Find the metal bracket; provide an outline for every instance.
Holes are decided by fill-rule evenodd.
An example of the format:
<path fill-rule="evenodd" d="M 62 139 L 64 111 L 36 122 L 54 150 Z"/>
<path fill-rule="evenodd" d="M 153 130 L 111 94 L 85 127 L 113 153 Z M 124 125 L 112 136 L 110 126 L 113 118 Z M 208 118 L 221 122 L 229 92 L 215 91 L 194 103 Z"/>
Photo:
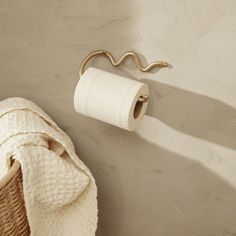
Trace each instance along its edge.
<path fill-rule="evenodd" d="M 161 67 L 161 68 L 170 66 L 169 65 L 169 63 L 162 61 L 155 61 L 151 63 L 145 67 L 142 63 L 139 57 L 136 52 L 131 51 L 125 52 L 117 61 L 113 58 L 112 54 L 107 51 L 103 50 L 96 50 L 87 55 L 83 60 L 80 65 L 79 70 L 79 76 L 80 78 L 83 74 L 85 70 L 85 68 L 88 62 L 95 57 L 99 56 L 103 56 L 109 59 L 110 63 L 115 67 L 116 67 L 123 63 L 128 57 L 132 58 L 138 69 L 142 72 L 147 72 L 151 70 L 156 67 Z M 144 103 L 148 101 L 148 95 L 144 95 L 139 98 L 138 101 Z"/>

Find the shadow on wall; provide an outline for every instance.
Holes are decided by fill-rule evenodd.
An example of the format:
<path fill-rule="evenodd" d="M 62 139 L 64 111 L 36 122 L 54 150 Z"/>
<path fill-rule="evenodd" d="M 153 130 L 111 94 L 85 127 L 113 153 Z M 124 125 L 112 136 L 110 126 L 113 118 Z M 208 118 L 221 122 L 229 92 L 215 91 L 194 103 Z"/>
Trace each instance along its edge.
<path fill-rule="evenodd" d="M 210 235 L 218 236 L 227 235 L 236 235 L 236 229 L 235 221 L 236 215 L 236 190 L 221 178 L 207 169 L 199 163 L 150 143 L 144 140 L 134 133 L 121 132 L 114 128 L 109 127 L 106 131 L 106 138 L 102 137 L 103 142 L 107 144 L 107 155 L 98 155 L 94 158 L 92 170 L 98 181 L 100 213 L 99 226 L 97 236 L 127 236 L 141 236 L 145 235 L 152 236 L 174 236 Z M 109 160 L 110 164 L 103 164 Z"/>
<path fill-rule="evenodd" d="M 236 123 L 236 110 L 232 107 L 218 100 L 192 92 L 158 82 L 149 80 L 144 80 L 149 86 L 151 99 L 148 107 L 147 114 L 160 120 L 169 126 L 189 135 L 227 147 L 232 149 L 236 149 L 236 131 L 235 127 Z"/>

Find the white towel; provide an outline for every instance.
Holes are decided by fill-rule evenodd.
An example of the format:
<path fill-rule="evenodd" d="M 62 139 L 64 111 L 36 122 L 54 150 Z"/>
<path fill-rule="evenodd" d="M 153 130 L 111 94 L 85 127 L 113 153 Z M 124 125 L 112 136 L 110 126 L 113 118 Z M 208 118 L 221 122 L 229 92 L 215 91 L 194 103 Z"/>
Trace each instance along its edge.
<path fill-rule="evenodd" d="M 54 121 L 37 106 L 33 103 L 22 98 L 10 98 L 0 102 L 0 178 L 7 173 L 6 161 L 10 156 L 20 161 L 22 169 L 23 179 L 23 189 L 27 214 L 32 236 L 94 236 L 97 225 L 97 191 L 94 179 L 88 169 L 75 153 L 74 147 L 69 137 L 56 125 Z"/>

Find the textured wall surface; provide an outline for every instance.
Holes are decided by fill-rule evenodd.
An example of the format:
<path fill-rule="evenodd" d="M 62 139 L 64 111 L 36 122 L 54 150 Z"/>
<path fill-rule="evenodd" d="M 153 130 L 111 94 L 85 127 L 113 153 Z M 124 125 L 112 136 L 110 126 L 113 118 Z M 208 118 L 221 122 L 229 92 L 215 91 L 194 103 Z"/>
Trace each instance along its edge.
<path fill-rule="evenodd" d="M 8 1 L 0 0 L 0 99 L 15 96 L 21 96 L 32 100 L 41 106 L 73 139 L 80 157 L 89 167 L 95 176 L 99 190 L 99 219 L 97 236 L 236 236 L 236 65 L 236 0 L 121 0 L 117 1 L 105 0 L 57 0 L 46 1 L 34 0 Z M 139 74 L 131 62 L 119 69 L 113 70 L 107 61 L 102 59 L 94 65 L 100 68 L 145 82 L 150 86 L 151 95 L 148 112 L 138 130 L 132 133 L 111 126 L 75 113 L 73 106 L 73 93 L 78 80 L 78 65 L 84 56 L 93 49 L 108 49 L 117 57 L 127 49 L 139 52 L 150 62 L 155 59 L 168 61 L 173 65 L 173 69 L 164 69 L 151 74 Z"/>

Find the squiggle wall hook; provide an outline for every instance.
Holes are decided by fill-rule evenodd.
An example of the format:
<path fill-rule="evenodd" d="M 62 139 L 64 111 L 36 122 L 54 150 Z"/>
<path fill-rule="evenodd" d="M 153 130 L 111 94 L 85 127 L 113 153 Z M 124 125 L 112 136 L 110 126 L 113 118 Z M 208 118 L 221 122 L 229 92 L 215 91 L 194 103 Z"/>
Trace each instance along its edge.
<path fill-rule="evenodd" d="M 85 70 L 85 68 L 88 62 L 93 58 L 99 56 L 103 56 L 108 58 L 111 64 L 115 67 L 119 66 L 121 64 L 129 57 L 131 57 L 135 63 L 138 69 L 143 72 L 147 72 L 152 70 L 153 68 L 157 67 L 161 67 L 161 68 L 169 66 L 169 63 L 162 61 L 155 61 L 151 63 L 145 67 L 142 63 L 139 57 L 136 52 L 130 51 L 129 51 L 123 54 L 117 61 L 113 58 L 112 54 L 107 51 L 103 50 L 96 50 L 87 55 L 83 60 L 80 65 L 79 70 L 79 76 L 81 77 L 83 74 Z M 139 98 L 138 101 L 143 103 L 148 101 L 148 95 L 146 95 Z"/>

